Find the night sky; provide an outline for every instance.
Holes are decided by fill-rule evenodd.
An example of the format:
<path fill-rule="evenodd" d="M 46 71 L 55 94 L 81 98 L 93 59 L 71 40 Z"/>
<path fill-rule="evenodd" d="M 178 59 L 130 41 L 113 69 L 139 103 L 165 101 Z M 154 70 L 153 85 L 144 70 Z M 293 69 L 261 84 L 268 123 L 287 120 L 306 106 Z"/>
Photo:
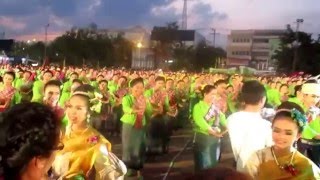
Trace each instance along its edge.
<path fill-rule="evenodd" d="M 51 24 L 48 30 L 50 40 L 74 26 L 79 27 L 83 27 L 93 22 L 97 24 L 99 28 L 125 28 L 140 25 L 145 27 L 150 30 L 155 25 L 159 26 L 163 25 L 167 22 L 178 21 L 180 25 L 183 4 L 183 0 L 0 0 L 0 32 L 5 32 L 5 38 L 14 38 L 22 40 L 33 39 L 43 40 L 44 36 L 44 28 L 47 23 Z M 224 39 L 231 29 L 284 29 L 287 23 L 295 26 L 295 20 L 302 17 L 305 21 L 301 27 L 301 29 L 310 33 L 316 34 L 320 33 L 320 0 L 188 0 L 188 27 L 191 29 L 197 29 L 209 38 L 209 28 L 216 27 L 218 34 L 217 41 Z"/>

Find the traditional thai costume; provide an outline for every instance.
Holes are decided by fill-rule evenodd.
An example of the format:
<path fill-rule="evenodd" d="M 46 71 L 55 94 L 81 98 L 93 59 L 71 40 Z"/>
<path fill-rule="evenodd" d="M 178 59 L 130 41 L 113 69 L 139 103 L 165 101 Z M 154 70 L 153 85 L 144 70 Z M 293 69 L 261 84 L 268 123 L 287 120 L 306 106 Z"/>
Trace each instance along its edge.
<path fill-rule="evenodd" d="M 113 109 L 114 99 L 112 95 L 107 91 L 109 90 L 102 90 L 104 91 L 100 91 L 100 92 L 102 96 L 101 100 L 100 100 L 102 104 L 101 108 L 101 112 L 99 113 L 100 121 L 101 125 L 97 126 L 102 134 L 106 135 L 110 135 L 114 132 L 115 128 L 114 118 L 113 113 Z"/>
<path fill-rule="evenodd" d="M 155 91 L 154 89 L 149 89 L 151 90 L 146 91 L 145 96 L 150 99 L 149 100 L 147 111 L 148 126 L 147 127 L 147 152 L 153 154 L 159 154 L 164 152 L 167 150 L 167 146 L 169 141 L 168 122 L 168 118 L 165 116 L 167 111 L 169 110 L 169 101 L 168 96 L 165 90 L 159 90 Z"/>
<path fill-rule="evenodd" d="M 306 112 L 307 117 L 308 121 L 307 125 L 304 129 L 302 133 L 301 139 L 298 142 L 298 150 L 303 154 L 304 154 L 310 159 L 319 167 L 320 167 L 320 140 L 315 137 L 320 135 L 320 110 L 316 107 L 310 107 Z M 307 83 L 302 86 L 302 93 L 312 95 L 312 94 L 320 96 L 320 86 L 319 84 L 311 83 Z"/>
<path fill-rule="evenodd" d="M 209 134 L 208 132 L 210 128 L 216 129 L 217 133 L 220 133 L 220 127 L 226 127 L 226 119 L 224 115 L 213 105 L 208 104 L 203 101 L 201 101 L 196 104 L 193 111 L 194 129 L 195 134 L 194 145 L 194 158 L 195 170 L 200 170 L 210 168 L 215 166 L 218 162 L 220 155 L 220 138 L 215 137 Z"/>
<path fill-rule="evenodd" d="M 43 94 L 44 89 L 44 85 L 43 81 L 39 80 L 38 80 L 34 82 L 32 90 L 33 94 L 33 96 L 31 100 L 31 102 L 36 102 L 41 103 L 43 99 L 44 93 Z"/>
<path fill-rule="evenodd" d="M 15 102 L 17 104 L 24 102 L 30 102 L 32 98 L 32 92 L 33 82 L 28 80 L 29 81 L 25 81 L 25 80 L 21 78 L 16 81 L 15 87 L 17 91 L 15 97 L 16 97 Z"/>
<path fill-rule="evenodd" d="M 9 108 L 14 104 L 13 100 L 16 90 L 15 88 L 11 86 L 11 87 L 4 89 L 4 86 L 1 86 L 0 89 L 0 105 L 2 106 L 6 106 L 0 108 L 0 112 L 4 112 L 7 108 Z"/>
<path fill-rule="evenodd" d="M 189 94 L 188 90 L 182 89 L 176 89 L 176 97 L 178 106 L 178 110 L 177 121 L 174 128 L 177 129 L 185 127 L 185 126 L 188 122 L 189 118 Z"/>
<path fill-rule="evenodd" d="M 175 96 L 175 92 L 174 89 L 168 89 L 167 92 L 169 100 L 169 108 L 166 115 L 167 122 L 168 134 L 170 137 L 172 134 L 173 128 L 175 123 L 177 119 L 176 118 L 178 113 L 178 109 L 177 100 Z"/>
<path fill-rule="evenodd" d="M 90 126 L 85 129 L 80 131 L 72 131 L 70 126 L 67 131 L 62 141 L 64 148 L 56 154 L 56 158 L 53 164 L 53 168 L 54 174 L 63 179 L 87 179 L 93 176 L 95 180 L 116 179 L 115 177 L 120 177 L 125 175 L 126 169 L 124 165 L 118 160 L 119 164 L 114 164 L 114 158 L 116 158 L 111 152 L 111 143 L 107 140 L 99 133 Z"/>
<path fill-rule="evenodd" d="M 304 154 L 309 158 L 319 167 L 320 167 L 320 140 L 314 138 L 316 136 L 320 134 L 320 109 L 316 108 L 313 109 L 315 110 L 310 109 L 307 113 L 308 119 L 309 120 L 307 125 L 302 133 L 302 134 L 301 138 L 298 143 L 298 148 L 300 152 Z"/>
<path fill-rule="evenodd" d="M 68 101 L 71 95 L 71 90 L 72 82 L 69 80 L 63 84 L 63 87 L 60 99 L 59 100 L 59 105 L 62 107 L 66 106 L 65 105 L 65 101 L 66 103 L 67 99 Z"/>
<path fill-rule="evenodd" d="M 123 97 L 127 95 L 129 92 L 128 88 L 124 87 L 121 87 L 113 94 L 114 100 L 113 110 L 114 114 L 114 118 L 113 118 L 115 126 L 114 132 L 117 136 L 118 135 L 120 134 L 121 124 L 121 120 L 120 120 L 123 115 L 122 105 L 122 101 Z M 112 94 L 110 91 L 109 92 Z"/>
<path fill-rule="evenodd" d="M 122 102 L 122 106 L 124 114 L 121 119 L 122 123 L 122 144 L 123 148 L 122 159 L 128 168 L 134 170 L 142 170 L 143 166 L 145 154 L 145 140 L 146 132 L 145 128 L 146 124 L 146 119 L 144 113 L 146 106 L 146 100 L 144 96 L 138 97 L 140 98 L 136 98 L 130 94 L 123 97 Z M 144 112 L 140 114 L 134 112 L 134 109 L 139 109 Z"/>
<path fill-rule="evenodd" d="M 320 179 L 320 169 L 311 161 L 295 149 L 294 148 L 293 152 L 287 155 L 279 157 L 276 157 L 271 147 L 266 148 L 258 151 L 253 154 L 249 159 L 245 167 L 245 171 L 249 173 L 254 179 L 261 180 L 282 180 L 286 179 L 295 180 L 315 180 Z"/>

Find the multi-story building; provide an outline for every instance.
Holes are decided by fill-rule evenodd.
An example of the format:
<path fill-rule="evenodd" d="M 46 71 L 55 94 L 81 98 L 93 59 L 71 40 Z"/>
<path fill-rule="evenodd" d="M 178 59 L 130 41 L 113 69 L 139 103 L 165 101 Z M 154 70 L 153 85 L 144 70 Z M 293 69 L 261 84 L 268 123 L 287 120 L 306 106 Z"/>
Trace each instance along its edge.
<path fill-rule="evenodd" d="M 228 36 L 227 53 L 227 67 L 245 66 L 249 66 L 255 68 L 259 70 L 267 70 L 271 67 L 273 62 L 272 57 L 277 49 L 279 48 L 280 44 L 280 38 L 285 32 L 285 30 L 232 30 L 230 35 Z"/>
<path fill-rule="evenodd" d="M 98 33 L 106 35 L 111 38 L 115 38 L 119 36 L 121 36 L 126 39 L 133 43 L 135 45 L 132 51 L 132 53 L 131 68 L 136 69 L 153 69 L 155 65 L 154 63 L 154 59 L 152 50 L 150 48 L 150 38 L 151 32 L 150 34 L 147 30 L 140 26 L 136 26 L 136 27 L 125 29 L 100 29 Z"/>

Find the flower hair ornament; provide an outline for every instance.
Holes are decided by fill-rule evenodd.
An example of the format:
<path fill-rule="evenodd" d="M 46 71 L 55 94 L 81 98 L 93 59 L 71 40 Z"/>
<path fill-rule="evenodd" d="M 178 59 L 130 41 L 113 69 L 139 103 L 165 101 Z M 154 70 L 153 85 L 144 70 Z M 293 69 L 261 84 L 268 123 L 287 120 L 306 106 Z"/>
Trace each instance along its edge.
<path fill-rule="evenodd" d="M 289 173 L 293 176 L 297 176 L 300 172 L 295 166 L 295 165 L 293 162 L 293 160 L 296 154 L 297 150 L 294 151 L 291 156 L 290 162 L 285 164 L 280 164 L 274 152 L 273 146 L 272 148 L 271 146 L 271 151 L 272 155 L 275 160 L 275 162 L 280 169 L 285 171 Z M 305 115 L 296 109 L 294 108 L 292 109 L 280 109 L 276 112 L 276 116 L 279 113 L 284 112 L 288 112 L 291 114 L 291 118 L 292 118 L 294 122 L 296 122 L 299 127 L 299 129 L 303 129 L 306 125 L 307 123 L 307 119 Z"/>
<path fill-rule="evenodd" d="M 308 121 L 307 122 L 307 117 L 302 113 L 296 109 L 294 107 L 293 109 L 289 110 L 291 109 L 281 109 L 276 112 L 276 114 L 280 113 L 281 112 L 290 112 L 291 114 L 291 118 L 298 124 L 299 128 L 304 128 L 306 125 Z"/>
<path fill-rule="evenodd" d="M 77 91 L 73 93 L 72 96 L 76 95 L 80 95 L 87 96 L 89 99 L 90 105 L 91 103 L 90 110 L 97 113 L 100 113 L 102 104 L 101 100 L 103 96 L 102 94 L 95 92 L 94 93 L 90 92 L 89 93 L 87 92 Z"/>

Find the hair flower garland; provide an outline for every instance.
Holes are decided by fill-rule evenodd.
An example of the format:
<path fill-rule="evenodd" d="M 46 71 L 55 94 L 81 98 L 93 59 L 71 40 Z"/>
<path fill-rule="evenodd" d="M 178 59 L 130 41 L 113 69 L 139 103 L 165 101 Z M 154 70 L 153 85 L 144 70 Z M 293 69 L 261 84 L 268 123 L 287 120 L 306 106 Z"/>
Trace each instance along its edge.
<path fill-rule="evenodd" d="M 307 124 L 307 120 L 306 116 L 296 109 L 292 109 L 291 112 L 291 116 L 293 119 L 293 120 L 297 122 L 300 127 L 302 128 Z"/>

